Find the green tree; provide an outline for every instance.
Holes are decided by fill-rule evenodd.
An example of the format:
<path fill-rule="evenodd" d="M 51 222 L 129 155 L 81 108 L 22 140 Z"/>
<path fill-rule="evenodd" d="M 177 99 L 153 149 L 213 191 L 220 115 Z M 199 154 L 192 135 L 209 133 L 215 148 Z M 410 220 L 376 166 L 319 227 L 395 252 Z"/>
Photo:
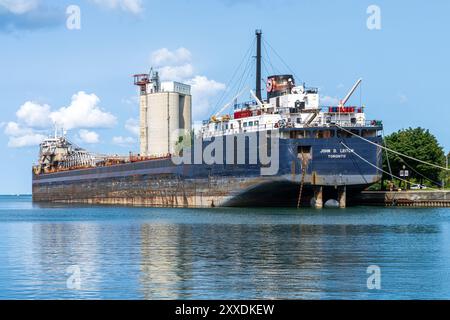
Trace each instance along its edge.
<path fill-rule="evenodd" d="M 439 144 L 435 136 L 431 134 L 428 130 L 419 127 L 417 128 L 411 128 L 400 130 L 385 137 L 384 143 L 386 147 L 415 158 L 424 161 L 442 166 L 445 166 L 445 157 L 443 149 Z M 383 154 L 383 166 L 384 170 L 389 172 L 388 158 L 393 175 L 398 176 L 404 165 L 410 174 L 410 178 L 423 184 L 433 184 L 430 180 L 440 183 L 444 173 L 441 169 L 431 166 L 403 157 L 396 155 L 390 151 L 387 158 L 386 153 Z M 385 174 L 387 180 L 391 177 Z"/>

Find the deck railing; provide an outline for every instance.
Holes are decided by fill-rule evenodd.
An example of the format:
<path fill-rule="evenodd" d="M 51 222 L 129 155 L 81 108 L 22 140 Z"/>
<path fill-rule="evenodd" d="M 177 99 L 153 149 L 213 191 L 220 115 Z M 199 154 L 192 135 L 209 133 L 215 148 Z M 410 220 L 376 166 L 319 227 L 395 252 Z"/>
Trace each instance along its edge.
<path fill-rule="evenodd" d="M 263 131 L 267 130 L 288 129 L 303 129 L 324 128 L 322 127 L 330 128 L 334 128 L 337 126 L 349 128 L 357 128 L 364 127 L 373 128 L 382 127 L 382 122 L 377 120 L 366 120 L 362 125 L 361 122 L 353 123 L 351 121 L 343 120 L 331 121 L 333 122 L 318 125 L 312 124 L 308 126 L 304 124 L 290 123 L 283 125 L 271 123 L 272 124 L 262 124 L 238 128 L 229 129 L 218 129 L 212 132 L 208 136 L 214 136 L 232 134 L 246 133 Z"/>

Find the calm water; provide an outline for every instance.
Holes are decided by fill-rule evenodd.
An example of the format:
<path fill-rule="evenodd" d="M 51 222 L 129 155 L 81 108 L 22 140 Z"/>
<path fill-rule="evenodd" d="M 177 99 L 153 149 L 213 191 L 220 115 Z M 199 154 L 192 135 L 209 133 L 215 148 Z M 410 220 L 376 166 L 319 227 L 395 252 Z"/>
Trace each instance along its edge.
<path fill-rule="evenodd" d="M 219 299 L 261 298 L 358 299 L 413 299 L 450 298 L 450 209 L 395 209 L 362 207 L 343 210 L 247 209 L 171 209 L 104 207 L 34 207 L 29 197 L 0 197 L 0 299 L 20 298 L 31 299 L 69 298 L 82 299 Z M 367 290 L 368 265 L 378 265 L 381 269 L 381 290 Z M 66 283 L 71 274 L 66 272 L 69 266 L 80 269 L 80 289 L 69 289 Z"/>

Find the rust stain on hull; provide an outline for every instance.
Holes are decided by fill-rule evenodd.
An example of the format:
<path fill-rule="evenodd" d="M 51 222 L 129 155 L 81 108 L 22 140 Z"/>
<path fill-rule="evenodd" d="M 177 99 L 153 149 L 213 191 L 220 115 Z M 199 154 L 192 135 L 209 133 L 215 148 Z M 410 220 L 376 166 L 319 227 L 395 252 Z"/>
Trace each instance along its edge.
<path fill-rule="evenodd" d="M 106 179 L 58 183 L 42 183 L 33 185 L 33 201 L 38 202 L 71 203 L 113 205 L 124 205 L 158 207 L 214 207 L 224 205 L 227 201 L 246 189 L 261 182 L 261 178 L 250 179 L 246 178 L 219 178 L 197 179 L 182 179 L 178 177 L 164 176 L 155 177 L 143 176 L 133 176 L 132 178 Z"/>

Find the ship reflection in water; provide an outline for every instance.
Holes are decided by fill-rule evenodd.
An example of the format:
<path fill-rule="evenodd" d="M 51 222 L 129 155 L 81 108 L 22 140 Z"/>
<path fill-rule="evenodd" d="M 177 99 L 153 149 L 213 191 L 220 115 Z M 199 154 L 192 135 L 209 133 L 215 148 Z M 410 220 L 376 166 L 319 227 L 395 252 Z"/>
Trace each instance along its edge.
<path fill-rule="evenodd" d="M 35 207 L 29 198 L 0 197 L 0 298 L 4 298 L 149 299 L 249 299 L 253 298 L 330 299 L 340 298 L 359 299 L 413 299 L 450 298 L 450 213 L 448 209 L 418 209 L 354 208 L 342 210 L 278 209 L 174 209 L 103 207 Z M 381 267 L 381 290 L 368 290 L 367 285 L 367 268 L 370 264 Z M 80 269 L 80 289 L 67 288 L 67 279 L 71 276 L 66 271 L 71 265 Z"/>

